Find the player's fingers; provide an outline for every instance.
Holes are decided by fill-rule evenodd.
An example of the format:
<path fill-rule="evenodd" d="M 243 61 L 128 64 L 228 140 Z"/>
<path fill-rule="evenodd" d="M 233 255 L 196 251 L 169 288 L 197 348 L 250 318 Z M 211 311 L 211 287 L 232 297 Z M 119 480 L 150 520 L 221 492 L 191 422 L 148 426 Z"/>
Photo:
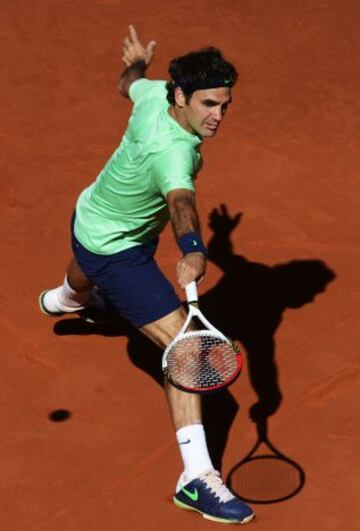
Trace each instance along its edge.
<path fill-rule="evenodd" d="M 186 269 L 182 260 L 181 260 L 177 263 L 176 268 L 177 280 L 179 284 L 182 288 L 184 288 L 186 284 L 185 285 L 186 279 Z"/>
<path fill-rule="evenodd" d="M 132 62 L 132 55 L 131 50 L 128 49 L 124 47 L 123 50 L 123 54 L 129 62 Z"/>
<path fill-rule="evenodd" d="M 151 55 L 153 55 L 154 51 L 155 51 L 156 43 L 155 41 L 150 41 L 147 46 L 146 51 Z"/>
<path fill-rule="evenodd" d="M 126 56 L 125 55 L 122 58 L 122 60 L 125 64 L 127 67 L 130 67 L 132 63 L 128 60 Z"/>
<path fill-rule="evenodd" d="M 182 289 L 183 289 L 191 282 L 196 280 L 196 273 L 193 269 L 189 268 L 182 268 L 179 273 L 178 276 L 178 282 Z"/>
<path fill-rule="evenodd" d="M 145 51 L 145 60 L 147 65 L 149 65 L 151 63 L 154 53 L 156 45 L 156 42 L 154 41 L 150 41 Z"/>
<path fill-rule="evenodd" d="M 129 25 L 129 31 L 131 39 L 133 43 L 138 43 L 139 41 L 136 31 L 133 25 Z"/>
<path fill-rule="evenodd" d="M 183 289 L 194 280 L 192 277 L 182 276 L 179 279 L 178 277 L 178 282 L 181 288 Z"/>
<path fill-rule="evenodd" d="M 123 43 L 124 41 L 124 46 L 125 48 L 129 48 L 132 44 L 128 37 L 125 37 Z"/>
<path fill-rule="evenodd" d="M 178 261 L 176 265 L 176 270 L 177 274 L 179 274 L 181 270 L 182 266 L 182 259 Z"/>

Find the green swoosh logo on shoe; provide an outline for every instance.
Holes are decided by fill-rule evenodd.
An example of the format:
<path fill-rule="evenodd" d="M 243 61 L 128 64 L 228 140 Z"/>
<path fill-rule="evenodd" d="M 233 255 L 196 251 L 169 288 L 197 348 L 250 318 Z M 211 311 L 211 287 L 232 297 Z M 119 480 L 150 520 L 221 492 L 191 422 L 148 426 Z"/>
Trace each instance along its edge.
<path fill-rule="evenodd" d="M 182 491 L 193 501 L 197 501 L 199 497 L 198 490 L 195 488 L 193 492 L 190 491 L 185 488 L 182 488 Z"/>

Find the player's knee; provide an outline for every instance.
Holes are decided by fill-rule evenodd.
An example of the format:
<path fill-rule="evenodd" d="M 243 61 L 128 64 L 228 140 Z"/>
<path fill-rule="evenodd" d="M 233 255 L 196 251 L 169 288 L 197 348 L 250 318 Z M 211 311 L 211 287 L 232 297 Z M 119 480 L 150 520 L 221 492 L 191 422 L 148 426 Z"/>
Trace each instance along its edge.
<path fill-rule="evenodd" d="M 154 322 L 144 326 L 141 331 L 156 343 L 160 346 L 164 348 L 172 341 L 179 331 L 185 322 L 186 316 L 185 312 L 183 308 L 179 308 L 179 309 L 164 317 Z"/>

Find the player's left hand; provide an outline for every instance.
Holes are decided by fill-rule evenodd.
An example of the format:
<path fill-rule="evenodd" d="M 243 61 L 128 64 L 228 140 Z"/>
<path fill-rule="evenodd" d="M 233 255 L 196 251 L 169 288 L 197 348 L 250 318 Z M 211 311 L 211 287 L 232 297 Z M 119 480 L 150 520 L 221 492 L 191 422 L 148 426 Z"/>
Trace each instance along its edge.
<path fill-rule="evenodd" d="M 145 49 L 139 40 L 134 26 L 130 25 L 129 30 L 130 37 L 126 36 L 124 39 L 123 50 L 123 55 L 122 59 L 128 68 L 135 63 L 139 61 L 144 61 L 147 67 L 151 63 L 155 48 L 156 42 L 152 40 L 148 44 Z"/>
<path fill-rule="evenodd" d="M 193 252 L 187 254 L 178 262 L 176 267 L 177 275 L 177 279 L 180 286 L 184 289 L 186 285 L 195 280 L 197 281 L 197 283 L 201 282 L 204 276 L 206 267 L 206 258 L 204 254 L 199 252 Z"/>

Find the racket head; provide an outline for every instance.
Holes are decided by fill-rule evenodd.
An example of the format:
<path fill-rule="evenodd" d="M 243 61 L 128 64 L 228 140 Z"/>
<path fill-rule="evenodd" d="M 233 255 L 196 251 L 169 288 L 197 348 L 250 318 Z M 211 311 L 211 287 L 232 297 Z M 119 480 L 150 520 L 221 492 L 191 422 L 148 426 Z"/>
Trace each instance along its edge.
<path fill-rule="evenodd" d="M 224 336 L 218 332 L 207 330 L 198 330 L 184 333 L 179 335 L 169 344 L 164 353 L 162 361 L 163 372 L 173 385 L 188 392 L 199 393 L 206 393 L 215 391 L 228 386 L 233 383 L 242 370 L 242 358 L 240 353 L 235 350 L 232 343 Z"/>
<path fill-rule="evenodd" d="M 276 455 L 272 454 L 263 454 L 246 458 L 231 470 L 227 479 L 227 482 L 232 491 L 245 501 L 250 503 L 265 504 L 275 503 L 284 501 L 296 495 L 303 487 L 305 480 L 305 473 L 299 465 L 290 459 L 280 454 Z"/>

